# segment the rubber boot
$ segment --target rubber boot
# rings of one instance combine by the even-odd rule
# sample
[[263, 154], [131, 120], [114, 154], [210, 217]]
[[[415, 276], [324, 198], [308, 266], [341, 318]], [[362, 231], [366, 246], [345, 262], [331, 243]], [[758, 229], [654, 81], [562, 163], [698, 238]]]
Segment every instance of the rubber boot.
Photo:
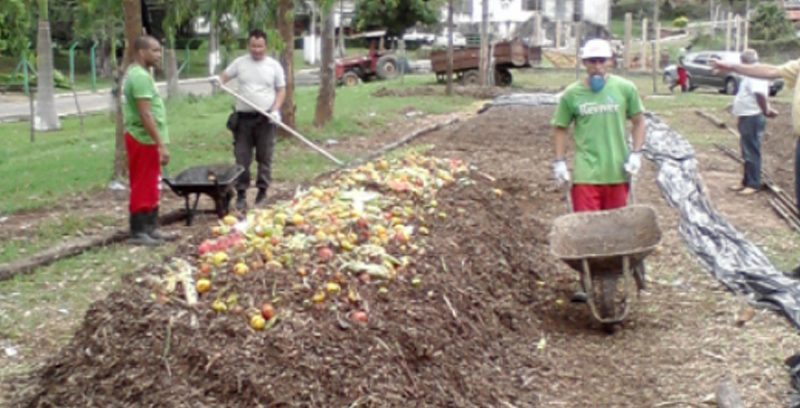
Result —
[[257, 206], [261, 205], [265, 202], [266, 198], [266, 194], [267, 190], [263, 188], [260, 188], [255, 199], [255, 205]]
[[160, 230], [158, 225], [159, 215], [159, 208], [157, 205], [151, 212], [147, 213], [148, 217], [146, 227], [146, 231], [149, 236], [156, 240], [169, 241], [175, 241], [178, 237], [178, 235], [173, 233], [166, 233]]
[[149, 246], [158, 246], [163, 244], [163, 241], [155, 239], [148, 234], [146, 229], [148, 221], [149, 213], [140, 213], [136, 214], [131, 214], [129, 218], [130, 226], [130, 236], [129, 243], [134, 245]]
[[246, 190], [241, 190], [237, 191], [237, 197], [235, 206], [238, 211], [242, 211], [242, 212], [247, 210], [246, 194]]

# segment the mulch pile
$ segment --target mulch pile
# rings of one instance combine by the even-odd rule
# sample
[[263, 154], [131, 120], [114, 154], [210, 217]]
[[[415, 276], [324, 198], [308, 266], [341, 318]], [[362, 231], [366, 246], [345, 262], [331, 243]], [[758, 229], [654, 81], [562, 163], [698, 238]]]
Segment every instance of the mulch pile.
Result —
[[[154, 296], [144, 276], [162, 274], [160, 266], [127, 277], [123, 289], [92, 305], [75, 337], [46, 365], [16, 387], [16, 407], [109, 406], [231, 407], [236, 406], [290, 407], [299, 406], [336, 407], [348, 406], [405, 407], [496, 406], [528, 402], [536, 388], [536, 354], [542, 321], [532, 314], [544, 307], [543, 285], [555, 268], [546, 259], [548, 226], [527, 218], [513, 196], [535, 196], [526, 184], [501, 180], [493, 182], [482, 173], [470, 171], [471, 183], [449, 185], [437, 193], [438, 210], [450, 215], [430, 221], [430, 235], [413, 257], [418, 285], [411, 285], [411, 274], [399, 274], [386, 295], [378, 292], [379, 282], [348, 282], [360, 286], [361, 301], [370, 314], [365, 324], [350, 319], [346, 308], [300, 307], [292, 292], [299, 289], [295, 272], [253, 273], [223, 283], [238, 295], [239, 304], [259, 305], [269, 298], [285, 296], [284, 314], [269, 331], [251, 330], [244, 314], [216, 314], [210, 307], [213, 297], [202, 297], [196, 306]], [[195, 263], [198, 245], [205, 235], [180, 248], [175, 256]], [[498, 194], [498, 186], [511, 193]], [[523, 381], [528, 390], [519, 393]]]

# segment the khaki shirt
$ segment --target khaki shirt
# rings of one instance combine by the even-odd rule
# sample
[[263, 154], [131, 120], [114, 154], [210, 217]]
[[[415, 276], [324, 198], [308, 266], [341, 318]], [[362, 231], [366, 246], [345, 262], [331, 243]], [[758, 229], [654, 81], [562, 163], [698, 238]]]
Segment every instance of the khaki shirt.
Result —
[[785, 88], [793, 90], [792, 111], [792, 123], [795, 136], [800, 137], [800, 81], [798, 81], [798, 75], [800, 75], [800, 58], [786, 63], [778, 67], [780, 73], [785, 82]]

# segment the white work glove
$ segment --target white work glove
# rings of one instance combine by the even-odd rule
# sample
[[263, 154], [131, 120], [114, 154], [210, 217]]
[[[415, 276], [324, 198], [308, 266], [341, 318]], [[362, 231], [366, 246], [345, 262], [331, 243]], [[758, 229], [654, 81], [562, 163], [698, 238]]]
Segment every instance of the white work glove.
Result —
[[553, 171], [554, 177], [558, 186], [560, 187], [570, 182], [570, 175], [564, 160], [556, 160], [553, 164]]
[[219, 76], [218, 75], [215, 75], [208, 77], [208, 81], [212, 84], [215, 85], [219, 85], [221, 84], [221, 80]]
[[641, 167], [641, 152], [631, 152], [628, 157], [624, 165], [624, 169], [628, 174], [633, 175], [637, 174]]
[[277, 124], [282, 122], [282, 118], [281, 113], [279, 110], [274, 110], [269, 112], [267, 112], [271, 115], [273, 123]]

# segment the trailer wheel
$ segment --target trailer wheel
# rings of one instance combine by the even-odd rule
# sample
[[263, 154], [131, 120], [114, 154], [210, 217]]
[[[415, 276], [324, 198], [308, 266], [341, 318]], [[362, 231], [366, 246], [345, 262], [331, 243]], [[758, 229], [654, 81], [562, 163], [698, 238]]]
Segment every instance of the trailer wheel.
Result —
[[469, 70], [463, 74], [461, 81], [462, 85], [467, 86], [478, 86], [480, 81], [479, 73], [478, 70]]
[[355, 86], [359, 84], [360, 80], [358, 76], [355, 72], [351, 71], [348, 71], [343, 74], [342, 79], [341, 81], [344, 86]]
[[501, 69], [496, 70], [495, 75], [496, 84], [501, 87], [505, 87], [511, 85], [513, 81], [513, 77], [510, 71], [504, 68], [499, 68]]
[[398, 69], [398, 62], [397, 58], [393, 55], [384, 55], [377, 60], [376, 65], [376, 73], [379, 78], [383, 80], [392, 79], [396, 78], [399, 74]]
[[442, 84], [446, 82], [446, 75], [444, 74], [436, 74], [436, 79], [437, 83]]

